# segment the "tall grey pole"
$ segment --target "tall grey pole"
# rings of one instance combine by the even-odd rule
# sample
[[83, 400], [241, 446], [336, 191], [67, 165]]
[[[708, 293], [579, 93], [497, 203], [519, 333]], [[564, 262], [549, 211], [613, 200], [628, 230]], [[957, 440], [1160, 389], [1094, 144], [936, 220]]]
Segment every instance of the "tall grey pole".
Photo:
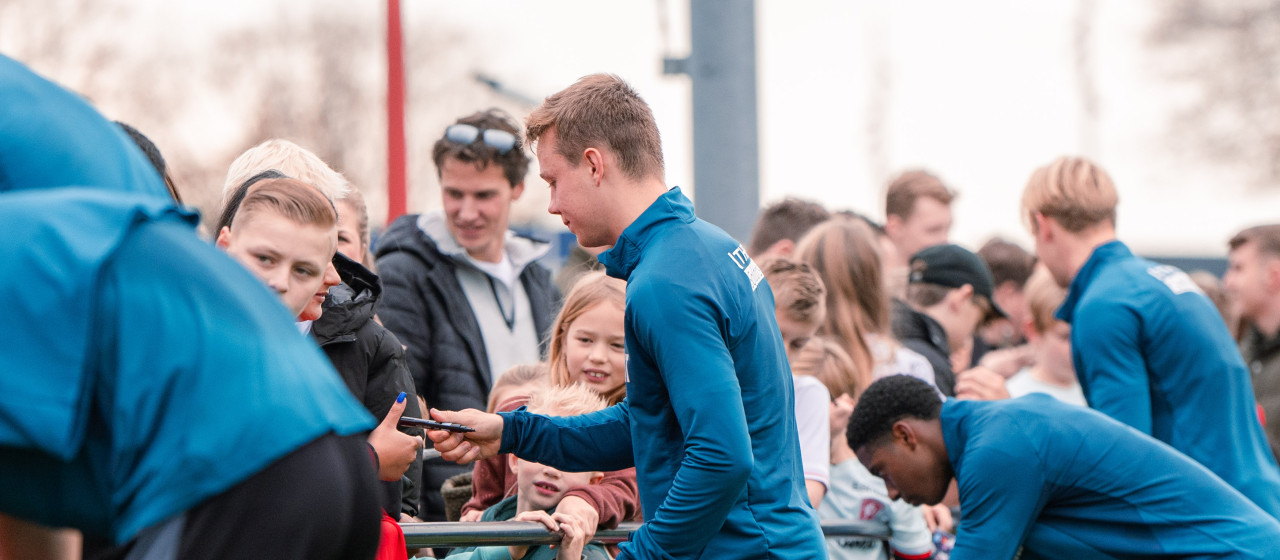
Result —
[[695, 195], [697, 212], [704, 219], [720, 227], [742, 242], [746, 243], [759, 206], [755, 24], [754, 0], [690, 0], [691, 53], [687, 59], [666, 59], [664, 67], [667, 74], [687, 74], [691, 77]]

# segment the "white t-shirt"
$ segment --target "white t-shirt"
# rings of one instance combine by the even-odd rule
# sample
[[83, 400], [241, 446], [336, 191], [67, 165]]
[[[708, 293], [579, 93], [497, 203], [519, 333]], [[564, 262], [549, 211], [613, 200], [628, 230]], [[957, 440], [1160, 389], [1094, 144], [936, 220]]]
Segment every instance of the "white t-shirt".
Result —
[[1081, 406], [1088, 406], [1081, 387], [1078, 382], [1069, 387], [1065, 387], [1049, 384], [1034, 378], [1030, 372], [1030, 368], [1025, 368], [1007, 380], [1006, 387], [1011, 397], [1015, 398], [1032, 393], [1041, 393], [1046, 394], [1060, 401]]
[[817, 378], [806, 375], [793, 375], [795, 394], [795, 412], [805, 480], [813, 480], [829, 487], [830, 451], [831, 433], [829, 419], [830, 394], [826, 387]]
[[509, 288], [513, 287], [518, 276], [513, 263], [508, 254], [504, 251], [500, 260], [496, 263], [481, 261], [467, 255], [468, 260], [475, 266], [501, 282]]

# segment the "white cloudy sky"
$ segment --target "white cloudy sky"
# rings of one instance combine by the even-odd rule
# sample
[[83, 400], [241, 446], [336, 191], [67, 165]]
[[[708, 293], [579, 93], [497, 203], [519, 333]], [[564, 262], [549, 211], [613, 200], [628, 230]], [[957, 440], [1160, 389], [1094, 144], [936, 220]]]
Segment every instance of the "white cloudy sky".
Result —
[[[1230, 235], [1245, 226], [1276, 220], [1277, 196], [1246, 192], [1227, 172], [1173, 157], [1161, 144], [1170, 96], [1142, 45], [1153, 2], [1101, 2], [1094, 0], [987, 0], [960, 3], [943, 0], [757, 0], [761, 200], [764, 204], [790, 194], [819, 200], [834, 208], [852, 208], [880, 218], [884, 183], [896, 171], [909, 167], [927, 167], [960, 191], [953, 238], [974, 247], [996, 233], [1026, 242], [1016, 208], [1023, 183], [1033, 168], [1063, 154], [1084, 153], [1100, 161], [1112, 174], [1121, 190], [1120, 235], [1142, 252], [1220, 256]], [[405, 20], [440, 22], [465, 34], [479, 69], [536, 98], [550, 94], [589, 72], [612, 72], [630, 81], [653, 107], [664, 137], [669, 183], [698, 193], [693, 182], [688, 79], [661, 75], [661, 56], [688, 54], [687, 0], [604, 2], [584, 0], [402, 0]], [[265, 6], [281, 0], [213, 2], [175, 0], [137, 25], [171, 25], [196, 38], [201, 28], [232, 25], [263, 14]], [[1096, 9], [1090, 48], [1100, 109], [1091, 140], [1081, 132], [1089, 129], [1082, 119], [1071, 27], [1081, 2], [1092, 2]], [[872, 159], [868, 131], [874, 122], [880, 123], [879, 156]], [[525, 213], [536, 213], [545, 198], [531, 195]], [[530, 191], [544, 188], [535, 180]]]
[[[1156, 74], [1141, 43], [1150, 17], [1148, 2], [1097, 3], [1091, 45], [1100, 109], [1092, 142], [1083, 136], [1072, 35], [1078, 0], [950, 2], [941, 0], [884, 1], [762, 0], [757, 2], [762, 202], [793, 194], [879, 216], [885, 175], [906, 167], [924, 167], [936, 172], [962, 193], [956, 204], [955, 239], [975, 247], [994, 233], [1027, 240], [1017, 217], [1018, 196], [1029, 171], [1061, 154], [1088, 153], [1110, 170], [1121, 190], [1120, 235], [1141, 250], [1158, 253], [1220, 255], [1230, 234], [1248, 225], [1275, 220], [1276, 197], [1247, 193], [1219, 170], [1183, 165], [1160, 148], [1168, 85]], [[632, 81], [653, 106], [666, 141], [669, 183], [692, 187], [688, 86], [686, 79], [661, 76], [660, 56], [688, 52], [686, 1], [603, 3], [581, 0], [460, 2], [405, 0], [406, 17], [445, 17], [494, 40], [486, 56], [495, 75], [535, 95], [547, 95], [589, 72], [612, 71]], [[866, 138], [871, 92], [875, 92], [885, 140], [880, 165], [869, 162]]]

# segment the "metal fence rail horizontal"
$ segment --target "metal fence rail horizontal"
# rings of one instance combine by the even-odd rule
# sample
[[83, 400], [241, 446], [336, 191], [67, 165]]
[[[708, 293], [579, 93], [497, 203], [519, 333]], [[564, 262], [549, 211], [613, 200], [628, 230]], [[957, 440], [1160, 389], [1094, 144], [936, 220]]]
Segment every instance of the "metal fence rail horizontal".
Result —
[[[410, 548], [445, 548], [500, 545], [528, 545], [557, 544], [561, 538], [538, 523], [509, 521], [505, 522], [476, 522], [472, 523], [454, 522], [406, 523], [401, 525], [405, 535], [406, 545]], [[825, 537], [857, 537], [888, 540], [891, 532], [882, 524], [842, 520], [838, 521], [822, 521], [822, 529]], [[620, 543], [628, 540], [631, 533], [639, 528], [640, 523], [622, 523], [615, 529], [597, 531], [594, 541], [605, 544]]]

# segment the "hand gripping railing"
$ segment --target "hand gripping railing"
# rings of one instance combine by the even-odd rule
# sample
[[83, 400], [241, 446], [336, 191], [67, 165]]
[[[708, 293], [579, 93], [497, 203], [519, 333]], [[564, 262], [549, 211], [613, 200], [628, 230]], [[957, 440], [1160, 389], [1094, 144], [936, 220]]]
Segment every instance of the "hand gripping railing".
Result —
[[[445, 548], [502, 545], [528, 545], [557, 544], [560, 539], [558, 534], [547, 530], [543, 525], [531, 522], [455, 522], [405, 523], [401, 525], [408, 548]], [[891, 532], [884, 525], [858, 521], [824, 520], [821, 527], [825, 537], [857, 537], [888, 540]], [[640, 523], [622, 523], [615, 529], [597, 531], [594, 540], [604, 545], [628, 541], [631, 533], [639, 528]]]

